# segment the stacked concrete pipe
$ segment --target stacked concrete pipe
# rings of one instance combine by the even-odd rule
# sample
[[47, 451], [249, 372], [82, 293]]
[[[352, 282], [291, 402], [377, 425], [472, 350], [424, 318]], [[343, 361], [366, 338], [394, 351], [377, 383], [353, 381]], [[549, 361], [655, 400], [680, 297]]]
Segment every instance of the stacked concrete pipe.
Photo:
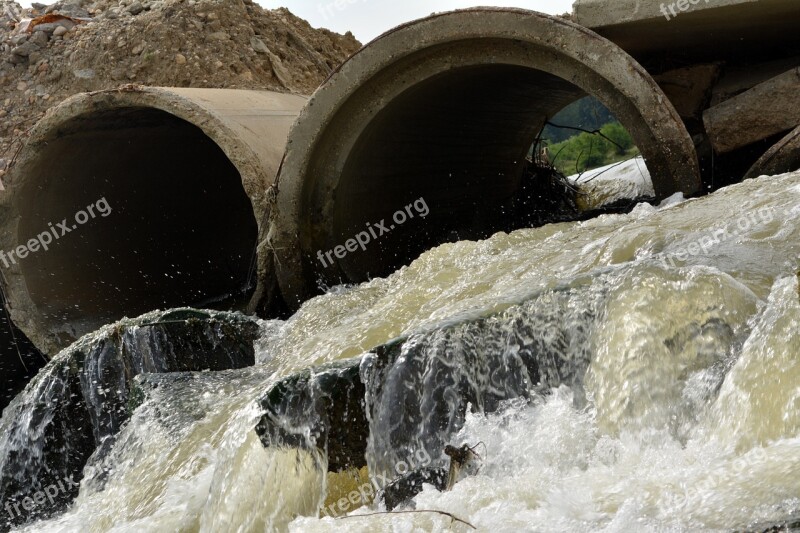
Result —
[[[104, 323], [154, 309], [181, 305], [246, 309], [270, 316], [281, 303], [294, 309], [324, 286], [387, 274], [432, 246], [457, 238], [478, 238], [492, 234], [520, 186], [525, 156], [546, 120], [570, 103], [590, 93], [602, 101], [630, 131], [645, 158], [658, 196], [698, 190], [700, 179], [693, 144], [674, 108], [644, 69], [620, 48], [589, 30], [563, 19], [517, 9], [479, 8], [437, 15], [402, 26], [374, 40], [339, 68], [310, 99], [266, 92], [135, 87], [76, 96], [56, 107], [37, 125], [13, 169], [0, 210], [0, 250], [14, 249], [103, 197], [112, 211], [106, 218], [92, 219], [52, 244], [47, 252], [32, 253], [3, 271], [12, 317], [38, 347], [49, 353]], [[336, 249], [371, 224], [386, 219], [421, 198], [430, 209], [426, 219], [417, 218], [326, 266], [318, 261], [319, 252]]]
[[[183, 306], [243, 308], [254, 291], [259, 292], [255, 248], [266, 220], [267, 198], [281, 160], [288, 130], [307, 101], [306, 97], [263, 91], [127, 87], [116, 90], [76, 95], [55, 107], [36, 125], [12, 169], [0, 205], [0, 250], [5, 251], [8, 265], [0, 264], [12, 319], [42, 351], [51, 355], [83, 334], [125, 316], [133, 317], [151, 310]], [[40, 243], [12, 263], [8, 254], [32, 240], [47, 240], [47, 232], [57, 235], [44, 251]], [[96, 214], [80, 225], [75, 215], [90, 206]], [[66, 219], [68, 234], [57, 225]]]
[[766, 175], [776, 175], [794, 171], [800, 169], [800, 125], [765, 152], [748, 171], [744, 178], [751, 179]]
[[[680, 191], [694, 193], [701, 185], [694, 146], [676, 110], [647, 72], [622, 49], [592, 31], [561, 18], [518, 9], [477, 8], [431, 16], [390, 31], [360, 50], [337, 70], [312, 97], [289, 136], [269, 238], [281, 292], [290, 306], [297, 307], [321, 287], [385, 275], [418, 256], [420, 252], [450, 239], [486, 237], [496, 230], [520, 186], [527, 152], [544, 123], [565, 106], [589, 94], [603, 102], [628, 129], [645, 158], [659, 198]], [[423, 221], [417, 219], [391, 230], [393, 213], [423, 197], [431, 212]], [[372, 239], [367, 249], [337, 248], [383, 219], [388, 231]]]

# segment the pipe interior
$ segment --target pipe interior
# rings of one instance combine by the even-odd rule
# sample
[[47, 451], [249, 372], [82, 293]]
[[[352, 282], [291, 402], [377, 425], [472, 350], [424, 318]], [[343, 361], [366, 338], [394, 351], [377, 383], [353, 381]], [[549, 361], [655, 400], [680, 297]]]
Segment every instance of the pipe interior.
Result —
[[[507, 64], [492, 64], [457, 68], [443, 72], [412, 86], [388, 103], [363, 130], [347, 158], [336, 186], [332, 228], [321, 228], [312, 246], [324, 252], [363, 231], [368, 223], [372, 225], [383, 220], [390, 231], [369, 243], [366, 251], [358, 250], [337, 261], [340, 280], [361, 281], [377, 276], [383, 276], [412, 261], [422, 252], [443, 242], [485, 238], [498, 231], [512, 231], [511, 203], [520, 190], [525, 158], [544, 122], [572, 102], [585, 96], [584, 91], [568, 81], [536, 69]], [[412, 207], [415, 217], [399, 225], [392, 220], [393, 214], [422, 197], [431, 213], [423, 220]], [[323, 173], [327, 160], [317, 157], [317, 173]]]
[[[246, 301], [250, 271], [257, 239], [257, 223], [237, 170], [219, 147], [197, 127], [164, 111], [148, 108], [127, 108], [82, 115], [63, 125], [41, 149], [41, 154], [26, 175], [26, 183], [20, 192], [18, 242], [22, 243], [43, 233], [55, 231], [59, 239], [19, 261], [31, 299], [53, 328], [70, 327], [79, 335], [125, 316], [135, 316], [154, 309], [182, 306], [229, 308], [235, 300]], [[80, 225], [75, 217], [81, 210], [90, 217]], [[68, 233], [57, 227], [62, 220], [67, 221]]]

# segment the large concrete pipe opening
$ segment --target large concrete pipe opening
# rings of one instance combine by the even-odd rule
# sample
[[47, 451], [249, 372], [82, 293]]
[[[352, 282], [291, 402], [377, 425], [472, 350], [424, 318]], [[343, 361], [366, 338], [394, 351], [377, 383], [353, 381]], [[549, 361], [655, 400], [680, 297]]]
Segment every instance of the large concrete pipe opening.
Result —
[[256, 287], [256, 250], [260, 225], [265, 218], [266, 194], [278, 169], [289, 127], [305, 101], [303, 97], [249, 91], [146, 89], [80, 95], [53, 110], [38, 126], [13, 171], [9, 185], [11, 218], [4, 224], [3, 247], [9, 302], [16, 323], [40, 346], [51, 353], [81, 335], [107, 323], [153, 310], [181, 306], [244, 309]]
[[[282, 294], [295, 307], [323, 285], [359, 281], [387, 274], [417, 257], [422, 251], [448, 240], [485, 237], [508, 226], [508, 212], [520, 188], [526, 153], [546, 121], [570, 103], [590, 93], [608, 107], [630, 133], [648, 163], [657, 195], [663, 197], [680, 190], [690, 194], [699, 188], [699, 174], [693, 144], [674, 108], [643, 68], [618, 47], [590, 31], [562, 19], [523, 10], [479, 8], [431, 16], [386, 33], [353, 56], [316, 92], [290, 133], [269, 241]], [[398, 224], [392, 216], [422, 197], [430, 213]], [[377, 230], [366, 246], [343, 248], [348, 240], [383, 220], [387, 231]]]

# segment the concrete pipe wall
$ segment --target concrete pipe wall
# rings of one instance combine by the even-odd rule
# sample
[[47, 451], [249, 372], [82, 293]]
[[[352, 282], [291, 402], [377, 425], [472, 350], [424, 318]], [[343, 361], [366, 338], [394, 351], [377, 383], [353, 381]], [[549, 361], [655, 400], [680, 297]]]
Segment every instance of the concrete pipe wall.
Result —
[[765, 175], [776, 175], [794, 171], [800, 169], [800, 126], [792, 131], [769, 149], [765, 153], [747, 172], [744, 179], [753, 179]]
[[[645, 158], [659, 197], [679, 191], [694, 193], [701, 185], [694, 146], [676, 111], [647, 72], [622, 49], [591, 31], [563, 19], [519, 9], [477, 8], [436, 15], [400, 27], [371, 42], [340, 67], [315, 94], [290, 133], [267, 245], [275, 252], [275, 267], [282, 295], [290, 306], [296, 307], [324, 284], [359, 281], [386, 274], [414, 259], [422, 251], [453, 238], [480, 238], [492, 233], [519, 189], [525, 157], [543, 123], [568, 104], [588, 94], [598, 97], [629, 130]], [[324, 256], [375, 223], [385, 219], [387, 230], [394, 213], [422, 197], [431, 213], [425, 218], [376, 236], [364, 250]]]
[[307, 101], [305, 97], [261, 91], [132, 87], [78, 95], [51, 109], [35, 127], [9, 175], [0, 202], [0, 264], [12, 319], [40, 349], [51, 355], [81, 335], [124, 316], [136, 316], [147, 311], [185, 305], [204, 307], [245, 308], [256, 287], [256, 258], [255, 249], [266, 218], [268, 190], [277, 173], [291, 124]]

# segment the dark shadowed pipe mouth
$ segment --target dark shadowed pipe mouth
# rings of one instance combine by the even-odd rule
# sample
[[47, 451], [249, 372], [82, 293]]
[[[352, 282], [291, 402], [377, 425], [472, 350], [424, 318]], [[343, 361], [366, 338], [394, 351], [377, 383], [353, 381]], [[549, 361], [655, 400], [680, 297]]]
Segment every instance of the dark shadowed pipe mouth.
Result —
[[[288, 130], [305, 98], [264, 92], [175, 89], [149, 89], [88, 94], [66, 102], [40, 123], [14, 169], [10, 182], [10, 218], [6, 221], [3, 247], [9, 267], [4, 266], [11, 309], [16, 321], [38, 345], [51, 352], [78, 337], [125, 316], [137, 316], [148, 311], [183, 306], [243, 310], [257, 287], [257, 248], [259, 229], [265, 216], [266, 192], [276, 174]], [[270, 137], [259, 130], [271, 130]]]
[[21, 191], [19, 198], [21, 215], [18, 232], [20, 236], [37, 236], [42, 242], [59, 235], [42, 253], [30, 253], [20, 266], [31, 298], [45, 317], [56, 322], [87, 321], [86, 327], [94, 328], [127, 314], [138, 315], [153, 309], [168, 308], [188, 303], [214, 305], [253, 289], [247, 282], [256, 245], [257, 223], [238, 171], [221, 149], [199, 128], [164, 111], [148, 108], [122, 108], [81, 117], [63, 125], [62, 135], [45, 146], [29, 172], [37, 184]]
[[[679, 191], [694, 193], [701, 185], [694, 146], [679, 116], [658, 86], [637, 62], [617, 46], [589, 30], [557, 17], [516, 9], [478, 8], [432, 16], [388, 32], [363, 48], [334, 73], [314, 95], [290, 133], [285, 161], [280, 174], [276, 214], [268, 235], [280, 288], [289, 305], [296, 307], [324, 285], [358, 282], [387, 274], [415, 259], [422, 252], [447, 240], [483, 238], [504, 227], [504, 219], [520, 188], [526, 153], [545, 122], [565, 106], [589, 94], [603, 102], [628, 129], [645, 158], [659, 198]], [[393, 214], [423, 197], [431, 213], [398, 226], [358, 250], [324, 256], [380, 220], [391, 226]]]

